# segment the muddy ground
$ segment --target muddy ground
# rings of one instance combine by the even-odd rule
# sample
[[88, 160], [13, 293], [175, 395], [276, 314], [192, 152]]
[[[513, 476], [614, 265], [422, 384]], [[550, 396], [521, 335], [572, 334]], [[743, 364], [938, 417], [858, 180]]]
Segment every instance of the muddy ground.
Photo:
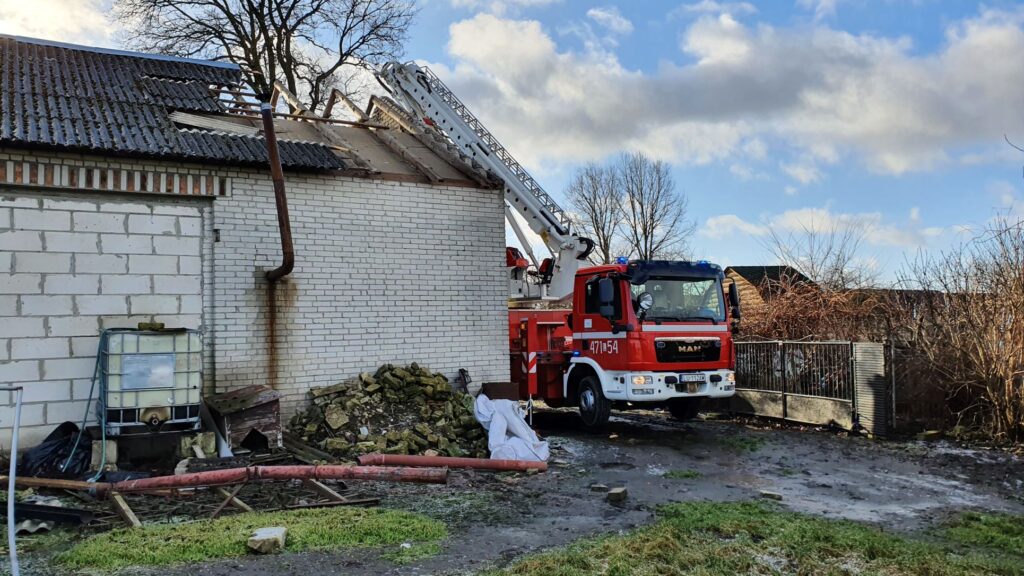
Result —
[[[736, 500], [760, 498], [763, 490], [780, 494], [781, 504], [793, 510], [873, 523], [894, 531], [923, 531], [951, 514], [969, 509], [1024, 513], [1024, 459], [995, 451], [960, 449], [946, 442], [883, 442], [820, 430], [774, 428], [738, 421], [673, 422], [658, 412], [618, 414], [601, 435], [579, 431], [573, 412], [546, 412], [537, 415], [535, 424], [552, 444], [552, 466], [548, 473], [527, 476], [453, 471], [448, 486], [363, 485], [365, 493], [382, 497], [382, 505], [421, 512], [447, 521], [451, 535], [439, 556], [401, 567], [376, 557], [378, 552], [305, 553], [235, 560], [153, 571], [164, 576], [391, 574], [471, 574], [483, 568], [505, 565], [520, 556], [596, 534], [624, 531], [652, 521], [657, 505], [686, 500]], [[628, 501], [618, 508], [606, 502], [604, 494], [590, 490], [593, 483], [628, 487]], [[699, 477], [674, 479], [663, 476], [670, 471], [698, 471]]]

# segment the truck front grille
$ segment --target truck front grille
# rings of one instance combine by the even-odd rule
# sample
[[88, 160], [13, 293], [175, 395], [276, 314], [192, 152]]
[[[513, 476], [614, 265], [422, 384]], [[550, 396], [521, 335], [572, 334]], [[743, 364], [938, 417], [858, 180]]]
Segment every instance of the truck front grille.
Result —
[[718, 338], [699, 339], [657, 340], [655, 344], [657, 362], [666, 363], [691, 362], [711, 362], [720, 360], [721, 342]]

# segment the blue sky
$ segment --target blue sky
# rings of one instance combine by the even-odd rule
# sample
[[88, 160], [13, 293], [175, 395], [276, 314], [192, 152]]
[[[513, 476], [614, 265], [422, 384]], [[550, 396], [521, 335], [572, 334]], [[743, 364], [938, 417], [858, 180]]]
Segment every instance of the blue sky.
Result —
[[[672, 164], [677, 187], [687, 194], [697, 231], [692, 241], [692, 255], [738, 266], [775, 261], [765, 243], [771, 229], [783, 235], [803, 230], [864, 225], [869, 232], [860, 259], [888, 279], [918, 250], [942, 250], [969, 237], [998, 213], [1024, 216], [1023, 154], [1005, 145], [1003, 135], [1024, 143], [1024, 7], [1010, 1], [860, 0], [715, 1], [422, 0], [405, 57], [429, 64], [557, 199], [577, 166], [589, 161], [603, 162], [622, 151], [642, 151]], [[107, 22], [111, 0], [0, 0], [0, 31], [96, 45], [116, 45], [116, 29]]]
[[1021, 83], [1024, 16], [1018, 3], [838, 0], [773, 2], [583, 2], [564, 0], [430, 0], [423, 4], [406, 56], [429, 64], [557, 198], [580, 162], [605, 160], [620, 150], [642, 150], [672, 163], [677, 186], [687, 194], [698, 231], [692, 242], [693, 254], [730, 265], [774, 262], [764, 243], [770, 228], [783, 233], [865, 221], [870, 232], [861, 257], [888, 278], [919, 250], [940, 250], [964, 239], [998, 213], [1020, 214], [1023, 155], [1003, 143], [1003, 133], [1024, 143], [1024, 116], [1012, 103], [1024, 103]]

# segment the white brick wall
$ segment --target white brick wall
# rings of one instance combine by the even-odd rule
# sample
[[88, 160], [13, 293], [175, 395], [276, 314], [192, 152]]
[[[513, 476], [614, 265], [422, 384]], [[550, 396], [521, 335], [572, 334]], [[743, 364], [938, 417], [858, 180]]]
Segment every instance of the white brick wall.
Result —
[[[89, 193], [48, 193], [0, 188], [0, 346], [0, 383], [17, 382], [27, 387], [22, 445], [35, 444], [63, 419], [80, 419], [87, 399], [98, 331], [152, 320], [205, 329], [207, 353], [204, 363], [208, 387], [222, 391], [256, 383], [275, 384], [285, 395], [285, 418], [303, 400], [309, 387], [331, 384], [386, 362], [421, 362], [453, 378], [459, 368], [468, 368], [476, 383], [508, 378], [507, 325], [502, 198], [497, 191], [376, 181], [327, 175], [286, 175], [297, 261], [295, 272], [277, 288], [278, 312], [276, 370], [270, 374], [266, 270], [279, 264], [280, 248], [272, 187], [266, 173], [250, 170], [220, 170], [214, 175], [232, 180], [231, 195], [211, 199]], [[0, 393], [0, 442], [9, 443], [10, 411]], [[165, 163], [142, 168], [200, 173], [209, 168]], [[97, 163], [96, 159], [59, 154], [63, 161]], [[113, 167], [140, 168], [136, 162], [109, 163]]]
[[[129, 196], [97, 193], [79, 194], [0, 189], [0, 383], [25, 386], [21, 442], [27, 447], [39, 441], [66, 418], [78, 422], [83, 415], [94, 364], [99, 331], [103, 328], [129, 326], [158, 317], [170, 325], [200, 327], [202, 309], [191, 299], [182, 310], [181, 298], [201, 299], [202, 276], [199, 244], [200, 226], [212, 200]], [[9, 442], [12, 411], [0, 406], [0, 442]], [[156, 238], [173, 243], [173, 256], [156, 251]], [[7, 393], [2, 393], [0, 404], [10, 401]]]
[[296, 256], [296, 269], [277, 289], [278, 308], [276, 382], [268, 355], [268, 289], [262, 273], [280, 263], [280, 248], [274, 200], [269, 178], [233, 174], [233, 193], [214, 202], [214, 227], [220, 230], [220, 242], [214, 245], [214, 320], [216, 347], [215, 370], [218, 390], [271, 382], [285, 394], [284, 409], [286, 416], [302, 401], [309, 387], [328, 385], [387, 362], [400, 363], [418, 361], [453, 378], [460, 367], [468, 369], [475, 382], [508, 379], [507, 324], [507, 282], [505, 278], [503, 199], [498, 191], [345, 178], [288, 175], [287, 189]]

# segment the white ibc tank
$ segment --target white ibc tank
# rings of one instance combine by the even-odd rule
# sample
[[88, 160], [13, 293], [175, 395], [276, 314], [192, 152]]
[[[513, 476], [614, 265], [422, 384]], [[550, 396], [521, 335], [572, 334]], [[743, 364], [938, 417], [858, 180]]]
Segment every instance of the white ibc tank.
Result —
[[[100, 414], [106, 413], [107, 433], [113, 435], [132, 432], [158, 432], [188, 430], [199, 426], [202, 383], [202, 334], [195, 330], [144, 331], [136, 330], [109, 330], [104, 335], [100, 361], [101, 375], [101, 389]], [[148, 428], [129, 431], [124, 428], [139, 426]]]

